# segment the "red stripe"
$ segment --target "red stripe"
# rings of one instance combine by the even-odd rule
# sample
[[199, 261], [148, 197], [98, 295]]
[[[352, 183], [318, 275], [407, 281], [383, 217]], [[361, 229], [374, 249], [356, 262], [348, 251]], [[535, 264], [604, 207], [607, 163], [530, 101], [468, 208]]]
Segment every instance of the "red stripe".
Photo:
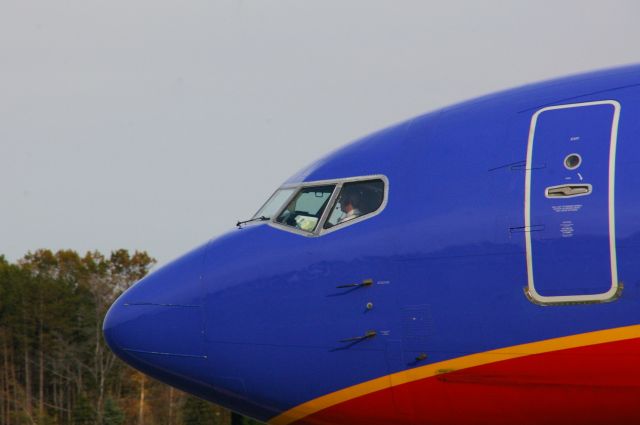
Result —
[[337, 425], [430, 424], [549, 425], [605, 424], [618, 425], [640, 425], [640, 339], [631, 339], [528, 356], [455, 371], [389, 388], [338, 404], [310, 415], [295, 424]]

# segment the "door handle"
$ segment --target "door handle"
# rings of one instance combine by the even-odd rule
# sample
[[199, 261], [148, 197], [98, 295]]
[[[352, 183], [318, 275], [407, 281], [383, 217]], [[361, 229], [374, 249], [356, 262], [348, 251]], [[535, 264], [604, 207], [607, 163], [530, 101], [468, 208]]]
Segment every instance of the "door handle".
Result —
[[592, 190], [592, 184], [565, 184], [563, 185], [547, 187], [545, 191], [545, 196], [548, 198], [562, 198], [578, 196], [589, 195]]

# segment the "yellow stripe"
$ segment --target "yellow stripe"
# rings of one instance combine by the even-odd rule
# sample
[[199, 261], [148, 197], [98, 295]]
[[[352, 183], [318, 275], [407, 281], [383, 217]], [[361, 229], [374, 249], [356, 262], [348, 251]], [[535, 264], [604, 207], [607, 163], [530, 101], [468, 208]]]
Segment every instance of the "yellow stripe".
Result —
[[305, 417], [327, 408], [383, 389], [427, 378], [440, 374], [501, 361], [538, 354], [592, 345], [631, 339], [640, 338], [640, 324], [624, 327], [586, 333], [513, 346], [456, 358], [392, 374], [355, 385], [314, 399], [297, 406], [269, 420], [269, 425], [288, 425]]

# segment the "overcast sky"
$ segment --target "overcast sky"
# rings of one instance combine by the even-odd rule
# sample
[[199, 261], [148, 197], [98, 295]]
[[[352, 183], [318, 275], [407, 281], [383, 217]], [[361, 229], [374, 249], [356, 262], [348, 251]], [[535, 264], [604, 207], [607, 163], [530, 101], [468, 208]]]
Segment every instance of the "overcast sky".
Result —
[[0, 11], [0, 252], [12, 261], [37, 248], [88, 250], [145, 249], [162, 263], [233, 227], [236, 220], [250, 217], [282, 181], [318, 157], [354, 139], [405, 118], [489, 92], [557, 76], [640, 61], [640, 1], [376, 1], [372, 0], [304, 1], [182, 1], [82, 0], [44, 1], [2, 0]]

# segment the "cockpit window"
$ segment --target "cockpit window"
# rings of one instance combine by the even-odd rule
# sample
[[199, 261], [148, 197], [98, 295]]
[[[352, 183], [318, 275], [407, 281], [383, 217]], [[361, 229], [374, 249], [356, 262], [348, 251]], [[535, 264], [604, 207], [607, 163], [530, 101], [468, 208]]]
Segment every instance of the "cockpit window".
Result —
[[276, 191], [262, 207], [253, 217], [252, 219], [256, 219], [262, 217], [269, 219], [273, 217], [282, 207], [285, 203], [291, 196], [295, 190], [294, 188], [288, 188], [286, 189], [280, 189]]
[[380, 179], [363, 181], [347, 182], [343, 184], [339, 195], [333, 207], [330, 216], [322, 228], [327, 229], [332, 227], [372, 213], [378, 210], [382, 205], [384, 198], [384, 182]]
[[319, 236], [361, 221], [361, 217], [368, 218], [375, 216], [385, 207], [387, 201], [388, 181], [386, 177], [381, 175], [353, 177], [339, 179], [291, 184], [278, 189], [250, 220], [238, 222], [239, 225], [257, 221], [269, 221], [271, 225], [281, 229], [309, 236]]
[[308, 232], [313, 232], [318, 224], [335, 188], [335, 185], [319, 186], [305, 187], [300, 190], [276, 219], [276, 222], [280, 223]]

